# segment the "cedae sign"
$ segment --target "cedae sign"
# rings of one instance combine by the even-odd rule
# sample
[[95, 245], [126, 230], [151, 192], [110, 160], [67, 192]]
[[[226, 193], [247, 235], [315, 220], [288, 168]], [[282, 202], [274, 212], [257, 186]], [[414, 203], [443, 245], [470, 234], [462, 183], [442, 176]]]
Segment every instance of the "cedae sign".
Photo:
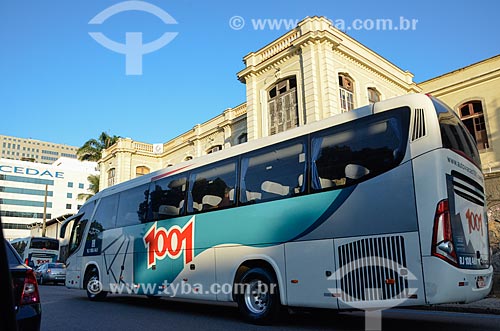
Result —
[[25, 175], [36, 177], [47, 178], [53, 178], [64, 179], [64, 172], [52, 172], [48, 170], [41, 170], [32, 168], [28, 168], [17, 166], [4, 165], [0, 165], [0, 173], [16, 174]]

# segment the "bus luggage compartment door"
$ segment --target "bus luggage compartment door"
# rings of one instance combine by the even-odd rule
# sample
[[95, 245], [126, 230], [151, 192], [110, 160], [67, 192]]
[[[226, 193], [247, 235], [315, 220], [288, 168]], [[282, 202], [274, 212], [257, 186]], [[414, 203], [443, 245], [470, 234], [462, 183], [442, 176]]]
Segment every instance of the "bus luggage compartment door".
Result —
[[287, 298], [289, 306], [331, 308], [338, 309], [337, 299], [330, 289], [335, 289], [337, 285], [336, 281], [332, 277], [335, 265], [332, 239], [321, 240], [285, 243], [286, 269], [286, 276]]

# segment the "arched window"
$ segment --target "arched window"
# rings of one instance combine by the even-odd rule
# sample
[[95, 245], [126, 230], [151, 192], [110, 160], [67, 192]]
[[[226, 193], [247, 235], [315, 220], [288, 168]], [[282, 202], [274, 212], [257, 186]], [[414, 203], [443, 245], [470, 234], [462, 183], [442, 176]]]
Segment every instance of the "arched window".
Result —
[[268, 110], [269, 132], [270, 135], [285, 131], [291, 128], [297, 127], [299, 123], [297, 99], [297, 81], [295, 76], [293, 76], [280, 81], [273, 86], [268, 92]]
[[247, 133], [242, 133], [237, 139], [237, 143], [240, 144], [247, 142]]
[[217, 146], [212, 146], [211, 148], [207, 150], [207, 154], [209, 154], [222, 150], [222, 146], [220, 145], [215, 145]]
[[459, 106], [459, 114], [462, 121], [476, 141], [478, 149], [482, 150], [489, 148], [486, 126], [485, 124], [483, 111], [482, 102], [478, 100], [474, 100], [465, 103]]
[[368, 95], [368, 99], [370, 104], [372, 104], [380, 101], [380, 94], [377, 90], [376, 88], [371, 87], [367, 89]]
[[150, 173], [150, 169], [148, 167], [144, 166], [140, 166], [136, 167], [136, 177], [142, 176], [143, 175], [148, 174]]
[[115, 168], [112, 168], [107, 171], [108, 176], [108, 187], [113, 186], [115, 184], [116, 180], [116, 172]]
[[354, 84], [352, 79], [346, 74], [341, 73], [338, 77], [339, 81], [340, 103], [341, 112], [346, 112], [354, 109]]

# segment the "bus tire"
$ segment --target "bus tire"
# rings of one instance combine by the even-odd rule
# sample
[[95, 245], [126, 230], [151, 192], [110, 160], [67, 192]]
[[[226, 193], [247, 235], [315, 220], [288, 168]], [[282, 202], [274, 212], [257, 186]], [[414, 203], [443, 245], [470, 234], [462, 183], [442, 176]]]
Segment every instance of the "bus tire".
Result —
[[277, 319], [281, 310], [281, 306], [278, 286], [276, 278], [273, 273], [263, 268], [257, 267], [247, 270], [242, 276], [238, 287], [242, 293], [236, 293], [236, 299], [239, 311], [243, 318], [248, 322], [256, 324], [267, 324]]
[[93, 267], [93, 268], [89, 270], [86, 274], [84, 285], [87, 293], [88, 298], [92, 301], [98, 301], [102, 300], [107, 296], [107, 292], [102, 290], [102, 284], [99, 280], [99, 274], [97, 268]]

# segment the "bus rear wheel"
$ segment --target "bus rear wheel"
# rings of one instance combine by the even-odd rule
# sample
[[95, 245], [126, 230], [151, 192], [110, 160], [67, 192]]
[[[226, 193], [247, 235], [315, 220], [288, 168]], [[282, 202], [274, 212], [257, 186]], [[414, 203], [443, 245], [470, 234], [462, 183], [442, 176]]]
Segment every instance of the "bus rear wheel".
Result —
[[107, 292], [102, 290], [102, 284], [99, 279], [99, 275], [98, 271], [95, 267], [90, 269], [86, 274], [84, 285], [87, 293], [88, 298], [92, 301], [98, 301], [102, 300], [107, 296]]
[[281, 306], [278, 286], [275, 276], [267, 270], [259, 267], [255, 267], [245, 272], [241, 278], [239, 288], [241, 293], [237, 293], [236, 297], [239, 310], [244, 319], [248, 322], [258, 324], [266, 324], [271, 322], [277, 318], [281, 310]]

